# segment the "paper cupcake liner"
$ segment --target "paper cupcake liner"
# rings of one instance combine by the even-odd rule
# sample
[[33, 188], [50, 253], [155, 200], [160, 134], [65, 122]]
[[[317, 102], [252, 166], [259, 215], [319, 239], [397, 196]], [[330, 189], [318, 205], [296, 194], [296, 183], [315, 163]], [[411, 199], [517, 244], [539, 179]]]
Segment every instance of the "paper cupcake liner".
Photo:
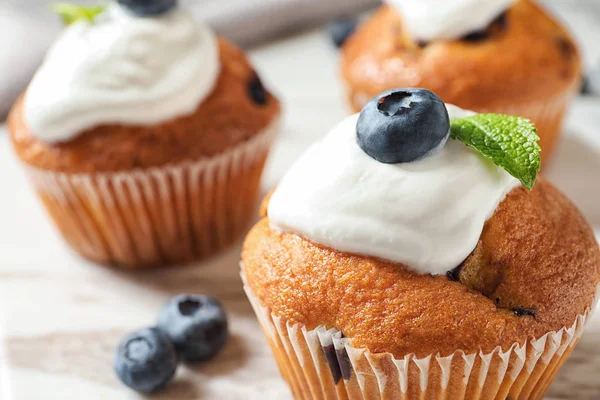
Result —
[[262, 171], [278, 124], [274, 122], [269, 128], [245, 142], [214, 157], [155, 168], [133, 170], [129, 172], [80, 174], [59, 173], [27, 167], [27, 172], [35, 189], [66, 242], [81, 255], [93, 261], [135, 268], [183, 263], [209, 256], [237, 239], [243, 232], [254, 215]]
[[[492, 107], [484, 107], [472, 110], [480, 113], [487, 112], [492, 112], [501, 114], [514, 115], [525, 117], [533, 121], [537, 128], [540, 139], [540, 145], [542, 148], [542, 159], [543, 163], [551, 158], [563, 128], [563, 121], [568, 108], [577, 94], [579, 87], [579, 80], [576, 80], [572, 86], [557, 95], [533, 102], [523, 103], [516, 103], [505, 105], [495, 105]], [[355, 111], [359, 111], [372, 98], [365, 93], [349, 89], [351, 105]]]
[[323, 399], [327, 400], [358, 399], [372, 400], [379, 399], [444, 399], [449, 400], [502, 399], [541, 399], [582, 334], [587, 315], [579, 315], [573, 325], [522, 344], [516, 343], [504, 352], [499, 346], [489, 353], [466, 353], [459, 350], [446, 357], [434, 354], [421, 358], [411, 354], [399, 359], [388, 353], [371, 353], [368, 349], [353, 347], [349, 338], [343, 338], [340, 331], [321, 326], [311, 331], [301, 324], [288, 322], [263, 306], [246, 283], [243, 275], [245, 290], [273, 352], [283, 377], [288, 383], [296, 399]]

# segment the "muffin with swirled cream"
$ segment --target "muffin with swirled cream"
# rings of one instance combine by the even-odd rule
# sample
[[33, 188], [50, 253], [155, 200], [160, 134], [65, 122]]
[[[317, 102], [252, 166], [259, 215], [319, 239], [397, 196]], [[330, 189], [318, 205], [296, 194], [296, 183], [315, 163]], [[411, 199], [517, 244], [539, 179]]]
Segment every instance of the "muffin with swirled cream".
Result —
[[94, 261], [134, 268], [182, 263], [207, 257], [240, 237], [254, 214], [261, 173], [278, 124], [280, 106], [276, 98], [268, 92], [242, 51], [214, 34], [208, 27], [198, 23], [174, 1], [119, 1], [95, 12], [75, 7], [77, 20], [67, 27], [50, 50], [26, 91], [13, 107], [8, 123], [13, 145], [48, 212], [65, 239], [78, 253]]
[[495, 112], [522, 116], [530, 119], [538, 126], [544, 160], [548, 160], [554, 150], [561, 130], [563, 118], [580, 85], [582, 65], [578, 48], [569, 32], [533, 0], [462, 0], [458, 1], [412, 0], [387, 0], [385, 4], [349, 38], [344, 47], [341, 64], [342, 75], [347, 86], [350, 104], [355, 111], [359, 111], [369, 98], [386, 89], [405, 86], [423, 87], [436, 92], [445, 102], [480, 112]]
[[263, 219], [247, 235], [242, 254], [242, 272], [246, 290], [283, 375], [297, 399], [385, 399], [408, 398], [485, 399], [541, 399], [582, 332], [588, 313], [593, 309], [600, 280], [600, 251], [592, 230], [574, 205], [547, 180], [538, 177], [540, 151], [534, 126], [527, 119], [494, 114], [479, 114], [444, 104], [435, 94], [423, 89], [395, 89], [374, 97], [359, 114], [348, 117], [300, 157], [262, 206]]

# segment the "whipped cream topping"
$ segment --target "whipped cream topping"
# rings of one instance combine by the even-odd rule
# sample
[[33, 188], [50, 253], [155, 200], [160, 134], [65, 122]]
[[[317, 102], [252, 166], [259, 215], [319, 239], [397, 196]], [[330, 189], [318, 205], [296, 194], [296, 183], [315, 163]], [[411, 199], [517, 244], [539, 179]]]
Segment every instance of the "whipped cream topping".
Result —
[[416, 40], [425, 41], [431, 41], [436, 39], [447, 40], [457, 39], [472, 32], [485, 29], [492, 21], [513, 4], [517, 0], [384, 0], [399, 12], [407, 29]]
[[[316, 243], [346, 252], [372, 256], [400, 263], [420, 273], [443, 274], [455, 268], [466, 259], [476, 246], [486, 220], [492, 216], [500, 203], [511, 190], [520, 185], [519, 181], [472, 149], [457, 141], [451, 140], [437, 152], [413, 162], [398, 164], [382, 164], [369, 156], [357, 145], [356, 130], [357, 114], [344, 120], [320, 141], [310, 147], [296, 162], [280, 183], [269, 202], [268, 215], [273, 228], [294, 233]], [[475, 114], [447, 104], [451, 120]]]
[[34, 136], [46, 142], [57, 142], [69, 140], [85, 130], [104, 123], [113, 123], [151, 125], [194, 112], [203, 99], [211, 92], [218, 78], [220, 68], [217, 38], [209, 28], [196, 22], [191, 16], [179, 9], [157, 17], [139, 18], [117, 4], [113, 4], [93, 22], [78, 22], [66, 28], [47, 54], [45, 60], [31, 82], [24, 99], [24, 118]]

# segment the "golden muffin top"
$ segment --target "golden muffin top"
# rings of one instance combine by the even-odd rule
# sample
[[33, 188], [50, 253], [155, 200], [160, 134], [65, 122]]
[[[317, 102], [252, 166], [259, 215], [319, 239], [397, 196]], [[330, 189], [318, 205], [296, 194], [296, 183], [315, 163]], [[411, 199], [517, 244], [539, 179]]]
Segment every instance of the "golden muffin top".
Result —
[[[483, 107], [491, 109], [497, 104], [533, 102], [562, 92], [567, 88], [578, 84], [581, 73], [580, 56], [571, 36], [563, 27], [531, 0], [519, 0], [483, 32], [479, 32], [459, 40], [438, 40], [427, 43], [417, 43], [403, 27], [402, 17], [390, 6], [383, 6], [350, 37], [344, 46], [341, 64], [342, 75], [354, 93], [361, 93], [367, 99], [384, 90], [396, 87], [422, 87], [437, 93], [445, 102], [469, 109], [479, 110]], [[356, 111], [364, 105], [354, 101], [353, 105]]]
[[110, 172], [140, 168], [148, 168], [214, 156], [261, 133], [276, 119], [280, 111], [280, 106], [276, 98], [264, 89], [256, 73], [241, 50], [224, 40], [219, 40], [221, 71], [212, 93], [202, 101], [194, 113], [152, 126], [116, 125], [102, 125], [89, 129], [71, 140], [60, 143], [47, 143], [36, 138], [25, 123], [23, 112], [23, 98], [18, 100], [10, 114], [8, 124], [13, 144], [19, 157], [29, 165], [47, 170], [74, 173]]
[[345, 253], [312, 243], [295, 234], [277, 231], [271, 228], [266, 211], [267, 198], [263, 206], [263, 218], [249, 233], [242, 252], [243, 270], [249, 286], [264, 306], [293, 323], [300, 323], [312, 329], [320, 325], [338, 329], [357, 347], [365, 347], [374, 352], [388, 352], [399, 358], [411, 352], [420, 357], [435, 353], [447, 355], [459, 349], [468, 352], [483, 351], [488, 352], [499, 346], [505, 349], [518, 342], [540, 337], [549, 332], [572, 326], [578, 316], [587, 312], [593, 303], [600, 280], [600, 252], [592, 230], [574, 205], [549, 182], [540, 178], [531, 192], [520, 186], [512, 190], [485, 225], [476, 249], [458, 268], [447, 275], [419, 274], [402, 265], [371, 257]]

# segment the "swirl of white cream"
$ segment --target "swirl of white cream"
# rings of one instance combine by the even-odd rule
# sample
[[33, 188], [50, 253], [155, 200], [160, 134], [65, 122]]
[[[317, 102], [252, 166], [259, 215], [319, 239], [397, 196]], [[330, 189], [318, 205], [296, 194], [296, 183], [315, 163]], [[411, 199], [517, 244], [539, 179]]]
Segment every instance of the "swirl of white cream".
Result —
[[[453, 139], [438, 151], [414, 162], [398, 164], [382, 164], [369, 156], [357, 145], [356, 128], [357, 114], [344, 120], [326, 136], [307, 150], [297, 161], [283, 178], [269, 202], [268, 215], [274, 229], [295, 233], [313, 242], [345, 252], [372, 256], [401, 263], [420, 273], [443, 274], [457, 267], [476, 247], [485, 222], [493, 215], [498, 205], [512, 189], [520, 185], [519, 181], [472, 149]], [[451, 119], [474, 114], [452, 106], [447, 106]]]
[[517, 0], [384, 0], [399, 12], [407, 29], [416, 40], [428, 42], [437, 39], [443, 39], [450, 40], [459, 38], [472, 32], [485, 29], [492, 21], [513, 4]]
[[196, 22], [191, 16], [179, 9], [157, 17], [147, 18], [137, 17], [117, 4], [113, 4], [92, 22], [77, 22], [66, 29], [48, 52], [44, 61], [31, 82], [24, 99], [24, 118], [33, 135], [41, 140], [52, 143], [70, 140], [85, 130], [101, 124], [111, 123], [151, 125], [194, 112], [203, 99], [210, 94], [218, 78], [220, 67], [217, 38], [209, 28]]

